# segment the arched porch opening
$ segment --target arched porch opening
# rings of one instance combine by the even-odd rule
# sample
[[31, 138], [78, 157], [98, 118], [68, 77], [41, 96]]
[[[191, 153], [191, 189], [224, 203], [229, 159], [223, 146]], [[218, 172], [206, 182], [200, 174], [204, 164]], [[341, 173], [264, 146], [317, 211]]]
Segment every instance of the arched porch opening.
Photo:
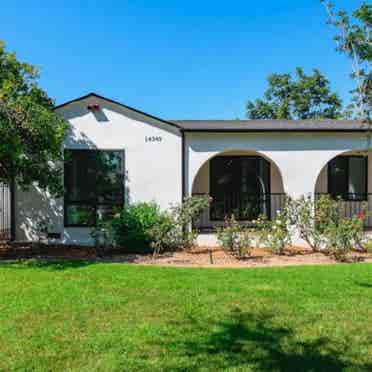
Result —
[[233, 215], [239, 222], [249, 225], [260, 215], [264, 215], [270, 219], [283, 207], [285, 197], [282, 176], [280, 171], [276, 164], [270, 159], [256, 151], [231, 150], [219, 153], [204, 162], [197, 172], [192, 184], [192, 195], [208, 194], [213, 198], [210, 207], [195, 224], [199, 230], [211, 230], [223, 224], [225, 217]]
[[[323, 167], [318, 175], [314, 189], [315, 198], [325, 195], [342, 200], [342, 207], [340, 212], [345, 217], [350, 217], [357, 216], [366, 211], [372, 212], [372, 152], [364, 150], [354, 150], [342, 153], [328, 161]], [[365, 228], [372, 228], [372, 216], [367, 215], [365, 222]]]

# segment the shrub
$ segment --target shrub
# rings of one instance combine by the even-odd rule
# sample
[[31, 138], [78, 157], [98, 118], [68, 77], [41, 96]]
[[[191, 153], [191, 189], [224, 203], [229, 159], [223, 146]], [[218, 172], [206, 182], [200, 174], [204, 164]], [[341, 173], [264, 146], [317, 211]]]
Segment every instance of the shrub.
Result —
[[188, 248], [193, 245], [197, 233], [189, 228], [193, 219], [196, 218], [209, 206], [210, 200], [209, 196], [186, 197], [184, 202], [171, 207], [170, 211], [161, 211], [158, 205], [154, 202], [148, 203], [144, 202], [126, 206], [119, 210], [111, 220], [105, 221], [100, 221], [95, 229], [93, 229], [91, 234], [95, 240], [97, 246], [114, 245], [124, 247], [127, 251], [138, 252], [147, 252], [152, 251], [157, 254], [165, 250], [171, 250], [183, 248]]
[[353, 250], [358, 245], [362, 238], [363, 232], [363, 219], [356, 217], [350, 218], [340, 218], [337, 223], [331, 222], [324, 227], [323, 234], [326, 244], [326, 248], [325, 252], [334, 256], [336, 260], [341, 261], [346, 261], [347, 256], [349, 252]]
[[328, 195], [321, 195], [314, 200], [313, 210], [314, 216], [314, 225], [316, 229], [322, 233], [326, 227], [330, 224], [335, 224], [337, 225], [340, 220], [342, 211], [344, 210], [341, 199], [335, 199]]
[[141, 252], [147, 252], [151, 250], [151, 245], [153, 238], [149, 231], [155, 226], [163, 224], [168, 217], [165, 212], [162, 212], [157, 204], [152, 202], [148, 203], [142, 202], [136, 204], [125, 206], [120, 210], [118, 212], [110, 223], [112, 228], [113, 239], [117, 245], [121, 246], [130, 251]]
[[154, 255], [158, 254], [162, 251], [166, 250], [183, 249], [187, 249], [194, 245], [197, 234], [197, 232], [192, 230], [192, 221], [200, 216], [200, 215], [209, 205], [211, 200], [209, 196], [205, 195], [200, 196], [194, 196], [185, 198], [182, 204], [177, 204], [171, 207], [170, 211], [163, 220], [162, 223], [157, 224], [151, 228], [149, 232], [152, 238], [152, 246], [154, 250]]
[[197, 235], [197, 231], [192, 230], [192, 224], [193, 220], [199, 218], [203, 211], [208, 208], [211, 201], [211, 198], [207, 195], [201, 195], [199, 196], [195, 196], [187, 197], [184, 199], [182, 204], [178, 204], [172, 207], [171, 208], [171, 214], [174, 221], [174, 227], [175, 225], [174, 233], [175, 237], [174, 238], [178, 246], [182, 248], [187, 248], [191, 247], [194, 243]]
[[290, 199], [287, 199], [282, 210], [277, 211], [275, 218], [269, 221], [266, 216], [261, 216], [254, 222], [258, 230], [259, 238], [259, 244], [263, 244], [272, 251], [277, 254], [283, 254], [286, 246], [291, 245], [292, 241], [292, 235], [290, 228], [294, 221], [293, 211], [292, 207], [292, 203]]
[[171, 215], [169, 213], [165, 213], [163, 218], [161, 222], [155, 225], [149, 229], [149, 234], [151, 238], [151, 247], [153, 251], [153, 255], [156, 256], [163, 251], [168, 250], [173, 250], [177, 248], [177, 244], [173, 238], [172, 232], [174, 229], [174, 222]]
[[112, 247], [117, 245], [114, 239], [114, 235], [113, 228], [111, 220], [104, 220], [100, 218], [97, 223], [97, 225], [92, 229], [90, 234], [94, 240], [96, 252], [97, 256], [103, 257], [105, 255], [105, 251], [107, 247]]
[[363, 212], [359, 216], [349, 217], [343, 217], [345, 210], [345, 203], [340, 199], [336, 200], [327, 195], [322, 195], [314, 201], [310, 196], [301, 198], [294, 202], [296, 226], [300, 232], [300, 237], [304, 239], [314, 251], [321, 251], [325, 253], [333, 255], [338, 260], [345, 260], [348, 253], [354, 249], [364, 250], [363, 243], [363, 221], [366, 216]]
[[366, 240], [367, 241], [363, 242], [363, 249], [367, 252], [372, 253], [372, 239], [370, 238], [366, 238]]
[[235, 218], [233, 214], [230, 218], [226, 217], [224, 222], [224, 226], [217, 229], [217, 238], [220, 243], [224, 249], [228, 252], [241, 259], [251, 254], [252, 246], [252, 242], [251, 229], [246, 228], [239, 224]]
[[321, 225], [325, 225], [326, 220], [327, 222], [326, 212], [323, 207], [327, 204], [322, 200], [323, 196], [320, 197], [319, 204], [319, 208], [315, 209], [313, 197], [309, 196], [303, 196], [297, 200], [293, 201], [293, 207], [294, 211], [293, 215], [295, 220], [295, 224], [298, 230], [300, 237], [311, 247], [313, 251], [319, 251], [324, 242]]

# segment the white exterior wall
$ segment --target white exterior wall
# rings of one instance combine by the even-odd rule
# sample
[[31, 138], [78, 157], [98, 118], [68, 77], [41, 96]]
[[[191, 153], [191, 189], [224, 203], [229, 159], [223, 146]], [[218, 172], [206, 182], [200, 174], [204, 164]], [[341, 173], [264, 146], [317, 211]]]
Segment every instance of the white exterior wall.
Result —
[[[108, 149], [124, 150], [126, 177], [125, 185], [127, 201], [131, 203], [141, 201], [156, 201], [164, 210], [172, 203], [180, 202], [182, 198], [182, 138], [179, 130], [156, 119], [96, 97], [90, 97], [61, 107], [58, 111], [72, 125], [65, 142], [65, 148], [76, 149]], [[327, 192], [326, 163], [336, 156], [349, 151], [366, 150], [368, 145], [365, 134], [361, 133], [231, 133], [185, 133], [185, 148], [184, 167], [185, 171], [184, 188], [187, 194], [209, 192], [209, 159], [216, 155], [228, 152], [258, 153], [271, 161], [271, 193], [286, 193], [294, 197], [315, 192]], [[42, 218], [47, 218], [53, 228], [49, 231], [61, 234], [63, 243], [72, 244], [91, 244], [90, 230], [86, 228], [64, 228], [63, 199], [54, 199], [34, 186], [27, 192], [17, 191], [15, 196], [16, 202], [16, 240], [37, 240], [37, 223]], [[96, 103], [100, 104], [100, 111], [94, 114], [87, 109], [87, 105]], [[372, 192], [372, 157], [369, 162], [369, 191]], [[161, 141], [146, 142], [145, 137], [161, 137]]]
[[185, 182], [185, 188], [191, 195], [193, 182], [199, 170], [209, 159], [218, 154], [233, 151], [256, 151], [276, 164], [282, 176], [284, 192], [294, 197], [314, 193], [316, 181], [320, 172], [330, 159], [345, 152], [353, 150], [364, 150], [368, 149], [366, 136], [361, 133], [350, 134], [346, 133], [239, 133], [199, 133], [187, 133], [185, 140], [185, 161], [188, 172]]
[[[131, 203], [141, 201], [156, 201], [162, 209], [168, 208], [170, 203], [180, 202], [182, 198], [181, 134], [177, 128], [157, 120], [110, 102], [94, 97], [90, 97], [63, 107], [57, 111], [71, 124], [71, 129], [65, 141], [65, 148], [74, 149], [113, 149], [124, 150], [124, 158], [126, 175], [125, 188], [126, 199]], [[63, 199], [55, 200], [35, 187], [28, 192], [17, 191], [16, 196], [16, 240], [33, 240], [37, 239], [36, 227], [39, 217], [47, 217], [53, 227], [51, 232], [62, 233], [62, 242], [66, 243], [91, 244], [90, 229], [86, 228], [64, 228], [63, 221]], [[87, 109], [87, 104], [100, 104], [100, 111], [94, 114]], [[146, 142], [145, 137], [161, 137], [161, 141]]]
[[[241, 133], [237, 134], [229, 133], [199, 133], [187, 133], [185, 140], [185, 162], [188, 173], [185, 183], [185, 189], [191, 194], [193, 190], [193, 184], [198, 177], [198, 172], [206, 173], [205, 165], [212, 157], [226, 152], [249, 151], [255, 151], [275, 163], [282, 177], [284, 192], [293, 197], [304, 195], [313, 194], [317, 182], [317, 192], [327, 192], [327, 181], [326, 164], [336, 156], [351, 151], [363, 151], [368, 149], [368, 143], [365, 135], [358, 133], [353, 134], [345, 133], [266, 133]], [[204, 246], [214, 246], [218, 244], [214, 234], [198, 236], [198, 244]], [[369, 171], [368, 190], [372, 193], [372, 161], [369, 161]], [[295, 231], [292, 242], [296, 245], [307, 245], [304, 241], [299, 238]], [[274, 186], [271, 191], [276, 193]], [[271, 176], [273, 181], [273, 172]], [[194, 184], [197, 186], [199, 182]]]

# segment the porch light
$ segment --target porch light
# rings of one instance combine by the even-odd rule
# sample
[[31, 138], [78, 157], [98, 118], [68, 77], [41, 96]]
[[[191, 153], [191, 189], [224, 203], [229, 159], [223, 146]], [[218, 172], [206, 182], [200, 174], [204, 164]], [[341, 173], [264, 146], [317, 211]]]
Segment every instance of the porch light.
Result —
[[90, 111], [95, 112], [93, 111], [98, 111], [100, 108], [99, 104], [95, 103], [96, 104], [91, 104], [87, 106], [87, 109]]

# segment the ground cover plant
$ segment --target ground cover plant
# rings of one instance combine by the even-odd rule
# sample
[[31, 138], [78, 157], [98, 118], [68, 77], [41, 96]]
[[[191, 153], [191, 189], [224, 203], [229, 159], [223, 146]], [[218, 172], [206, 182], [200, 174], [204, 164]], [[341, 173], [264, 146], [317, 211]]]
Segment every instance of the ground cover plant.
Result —
[[188, 371], [211, 370], [247, 371], [367, 371], [372, 369], [372, 264], [366, 264], [254, 269], [192, 269], [93, 263], [79, 261], [51, 262], [29, 261], [18, 263], [1, 263], [0, 268], [0, 341], [1, 347], [0, 370], [109, 371], [119, 370], [142, 371]]

